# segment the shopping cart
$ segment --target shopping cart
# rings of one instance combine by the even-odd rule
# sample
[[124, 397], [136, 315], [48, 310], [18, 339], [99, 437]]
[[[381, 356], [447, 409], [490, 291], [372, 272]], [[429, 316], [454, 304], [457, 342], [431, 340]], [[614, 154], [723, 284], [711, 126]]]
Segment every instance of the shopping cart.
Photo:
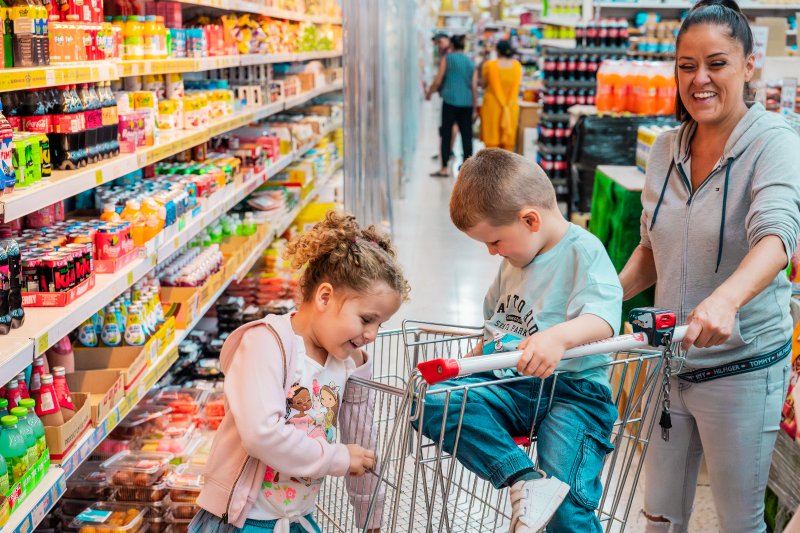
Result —
[[[424, 417], [425, 400], [434, 394], [451, 395], [455, 390], [492, 386], [496, 383], [476, 385], [453, 385], [429, 390], [429, 385], [458, 376], [516, 366], [520, 352], [467, 358], [482, 339], [482, 329], [406, 320], [402, 329], [382, 333], [369, 348], [374, 367], [373, 381], [354, 380], [348, 385], [369, 400], [361, 403], [355, 415], [372, 421], [373, 434], [363, 435], [360, 444], [377, 450], [378, 462], [374, 470], [358, 480], [327, 477], [318, 499], [317, 520], [324, 532], [363, 532], [364, 508], [368, 517], [379, 517], [383, 532], [441, 532], [456, 533], [479, 532], [507, 532], [510, 524], [510, 507], [507, 490], [498, 490], [466, 469], [443, 449], [444, 428], [436, 441], [422, 436], [411, 425]], [[569, 351], [565, 357], [612, 353], [611, 361], [606, 364], [618, 413], [611, 438], [615, 449], [606, 457], [601, 477], [603, 492], [597, 512], [605, 532], [625, 531], [644, 457], [656, 417], [643, 417], [654, 402], [664, 401], [662, 391], [667, 387], [664, 407], [668, 409], [668, 379], [672, 353], [671, 344], [682, 339], [685, 327], [674, 329], [674, 320], [661, 329], [651, 321], [657, 315], [648, 309], [649, 321], [637, 321], [636, 333], [580, 347]], [[536, 462], [537, 426], [526, 435], [514, 436]], [[557, 374], [551, 388], [539, 387], [538, 407], [543, 401], [550, 407]], [[458, 409], [461, 417], [469, 395], [467, 390], [461, 403], [449, 404], [449, 409]], [[456, 431], [456, 456], [461, 429], [461, 418]], [[357, 499], [348, 496], [347, 482]], [[518, 376], [508, 380], [538, 379]], [[355, 513], [353, 503], [361, 510]]]

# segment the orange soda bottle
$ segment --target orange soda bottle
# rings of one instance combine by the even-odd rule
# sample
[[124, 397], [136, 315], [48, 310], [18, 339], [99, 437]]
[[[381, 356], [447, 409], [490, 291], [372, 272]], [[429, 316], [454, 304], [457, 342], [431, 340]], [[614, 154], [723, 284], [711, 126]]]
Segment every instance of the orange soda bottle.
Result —
[[135, 247], [142, 247], [146, 241], [145, 238], [145, 218], [141, 211], [140, 201], [133, 199], [127, 201], [125, 207], [120, 215], [123, 221], [131, 222], [131, 236]]
[[596, 77], [597, 81], [596, 98], [595, 104], [598, 112], [608, 112], [612, 110], [613, 87], [611, 79], [613, 75], [615, 61], [609, 60], [604, 60], [598, 69]]

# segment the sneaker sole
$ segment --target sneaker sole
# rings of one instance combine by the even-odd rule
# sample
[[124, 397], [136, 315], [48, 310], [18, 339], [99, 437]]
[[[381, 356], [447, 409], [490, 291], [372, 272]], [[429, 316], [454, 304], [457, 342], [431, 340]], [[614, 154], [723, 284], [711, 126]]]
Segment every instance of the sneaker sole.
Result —
[[547, 517], [543, 524], [535, 531], [539, 532], [544, 531], [544, 529], [549, 522], [568, 494], [570, 489], [568, 484], [562, 482], [558, 490], [548, 504], [544, 516]]

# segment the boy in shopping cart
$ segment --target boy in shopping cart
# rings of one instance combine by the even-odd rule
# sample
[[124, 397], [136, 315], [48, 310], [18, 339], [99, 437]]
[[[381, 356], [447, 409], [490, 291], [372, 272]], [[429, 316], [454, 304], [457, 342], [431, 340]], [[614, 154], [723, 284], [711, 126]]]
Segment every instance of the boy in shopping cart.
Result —
[[[607, 370], [610, 354], [561, 361], [566, 349], [612, 336], [620, 327], [622, 292], [615, 269], [599, 240], [585, 230], [566, 221], [557, 207], [554, 188], [540, 166], [516, 154], [498, 149], [486, 149], [464, 162], [451, 197], [450, 212], [454, 224], [471, 238], [485, 244], [490, 254], [504, 258], [484, 300], [484, 340], [473, 355], [519, 350], [524, 352], [517, 368], [462, 377], [456, 383], [479, 385], [470, 389], [462, 420], [461, 411], [464, 389], [452, 391], [442, 447], [452, 454], [460, 418], [462, 422], [456, 457], [466, 467], [498, 488], [509, 487], [512, 507], [511, 533], [534, 533], [547, 525], [548, 531], [586, 533], [602, 531], [595, 511], [603, 491], [599, 477], [605, 455], [613, 449], [609, 439], [616, 416]], [[440, 440], [446, 394], [428, 394], [425, 400], [422, 433], [434, 440]], [[536, 426], [539, 470], [512, 437], [529, 435]], [[521, 374], [539, 379], [510, 379]]]

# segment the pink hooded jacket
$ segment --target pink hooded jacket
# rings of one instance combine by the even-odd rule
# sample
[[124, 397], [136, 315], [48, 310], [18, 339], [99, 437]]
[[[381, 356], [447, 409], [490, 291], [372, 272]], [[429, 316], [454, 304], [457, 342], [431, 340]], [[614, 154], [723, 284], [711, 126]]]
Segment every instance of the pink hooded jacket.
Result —
[[[259, 493], [268, 465], [291, 476], [314, 478], [348, 475], [349, 453], [345, 445], [341, 443], [332, 444], [313, 438], [285, 423], [286, 395], [291, 384], [286, 377], [294, 375], [298, 362], [296, 338], [288, 315], [269, 315], [263, 319], [246, 324], [234, 331], [225, 341], [220, 357], [222, 369], [225, 375], [226, 414], [215, 437], [205, 471], [205, 484], [197, 502], [202, 508], [236, 527], [242, 527]], [[375, 398], [374, 392], [348, 382], [339, 416], [343, 443], [353, 443], [374, 450], [376, 437], [372, 422]], [[375, 477], [369, 473], [360, 478], [347, 477], [347, 486], [356, 521], [363, 527], [380, 529], [382, 519], [383, 493], [382, 488], [375, 498], [375, 508], [365, 525], [369, 505], [376, 487]], [[367, 361], [350, 375], [368, 380], [372, 377], [372, 362]], [[285, 364], [278, 342], [267, 326], [272, 326], [283, 343], [286, 355]]]

